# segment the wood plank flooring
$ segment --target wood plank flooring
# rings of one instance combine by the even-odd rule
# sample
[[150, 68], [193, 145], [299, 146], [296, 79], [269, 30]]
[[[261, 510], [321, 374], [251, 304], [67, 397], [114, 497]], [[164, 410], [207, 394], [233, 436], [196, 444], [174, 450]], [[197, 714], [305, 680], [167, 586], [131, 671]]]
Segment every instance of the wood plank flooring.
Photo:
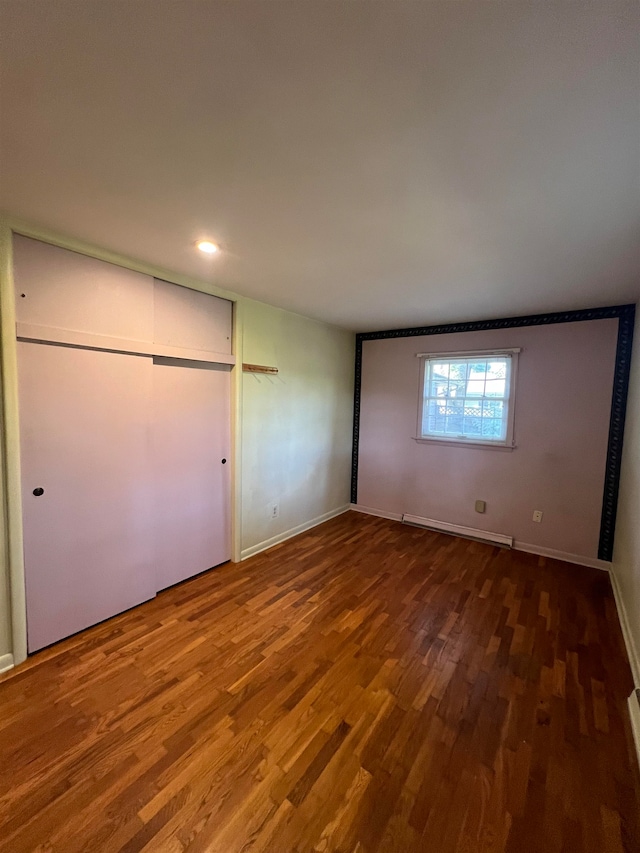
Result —
[[640, 850], [639, 787], [626, 706], [632, 683], [608, 577], [602, 572], [499, 549], [350, 512], [242, 564], [228, 564], [159, 595], [156, 599], [41, 653], [0, 680], [0, 848], [8, 853], [139, 853], [308, 853], [454, 853], [608, 853]]

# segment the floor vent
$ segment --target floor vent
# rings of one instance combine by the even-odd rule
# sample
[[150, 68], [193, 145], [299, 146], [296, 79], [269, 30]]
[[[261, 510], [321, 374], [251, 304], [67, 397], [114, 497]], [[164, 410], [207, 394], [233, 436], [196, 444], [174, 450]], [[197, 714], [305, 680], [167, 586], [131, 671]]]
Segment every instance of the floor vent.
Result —
[[501, 534], [463, 526], [403, 513], [402, 520], [405, 523], [439, 532], [479, 541], [486, 542], [508, 548], [513, 547], [513, 537]]

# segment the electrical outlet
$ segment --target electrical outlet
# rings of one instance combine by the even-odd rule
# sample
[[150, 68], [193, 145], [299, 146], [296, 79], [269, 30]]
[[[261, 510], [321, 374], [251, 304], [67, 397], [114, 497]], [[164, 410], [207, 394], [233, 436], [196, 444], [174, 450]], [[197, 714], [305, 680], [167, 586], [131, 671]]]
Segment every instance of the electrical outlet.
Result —
[[533, 522], [539, 523], [542, 522], [543, 516], [543, 512], [539, 510], [535, 510], [533, 513], [533, 519], [532, 517]]
[[273, 503], [272, 505], [271, 503], [271, 518], [278, 518], [279, 516], [279, 506], [277, 503]]
[[479, 513], [484, 513], [486, 510], [486, 502], [482, 500], [476, 500], [475, 503], [475, 511]]

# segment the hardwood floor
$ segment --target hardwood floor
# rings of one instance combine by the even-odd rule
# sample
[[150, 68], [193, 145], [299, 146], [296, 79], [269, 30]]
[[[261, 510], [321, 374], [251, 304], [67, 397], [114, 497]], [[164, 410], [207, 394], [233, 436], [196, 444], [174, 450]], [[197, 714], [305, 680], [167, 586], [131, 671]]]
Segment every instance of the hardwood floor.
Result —
[[450, 537], [350, 512], [241, 564], [228, 564], [159, 595], [156, 599], [35, 656], [0, 681], [0, 848], [8, 853], [204, 852], [433, 853], [547, 853], [639, 851], [639, 787], [626, 706], [632, 683], [608, 577], [601, 572]]

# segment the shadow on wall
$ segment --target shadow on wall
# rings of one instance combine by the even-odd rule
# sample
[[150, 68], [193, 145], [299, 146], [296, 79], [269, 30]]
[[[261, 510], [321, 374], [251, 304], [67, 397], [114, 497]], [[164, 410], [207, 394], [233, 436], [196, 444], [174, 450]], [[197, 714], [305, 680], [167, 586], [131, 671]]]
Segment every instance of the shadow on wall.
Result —
[[[279, 374], [246, 374], [243, 389], [242, 549], [251, 548], [348, 505], [351, 458], [354, 335], [350, 333], [276, 309], [256, 309], [252, 306], [255, 315], [248, 318], [246, 335], [259, 324], [262, 341], [245, 344], [245, 361], [278, 366]], [[274, 504], [278, 506], [277, 518], [272, 513]]]

